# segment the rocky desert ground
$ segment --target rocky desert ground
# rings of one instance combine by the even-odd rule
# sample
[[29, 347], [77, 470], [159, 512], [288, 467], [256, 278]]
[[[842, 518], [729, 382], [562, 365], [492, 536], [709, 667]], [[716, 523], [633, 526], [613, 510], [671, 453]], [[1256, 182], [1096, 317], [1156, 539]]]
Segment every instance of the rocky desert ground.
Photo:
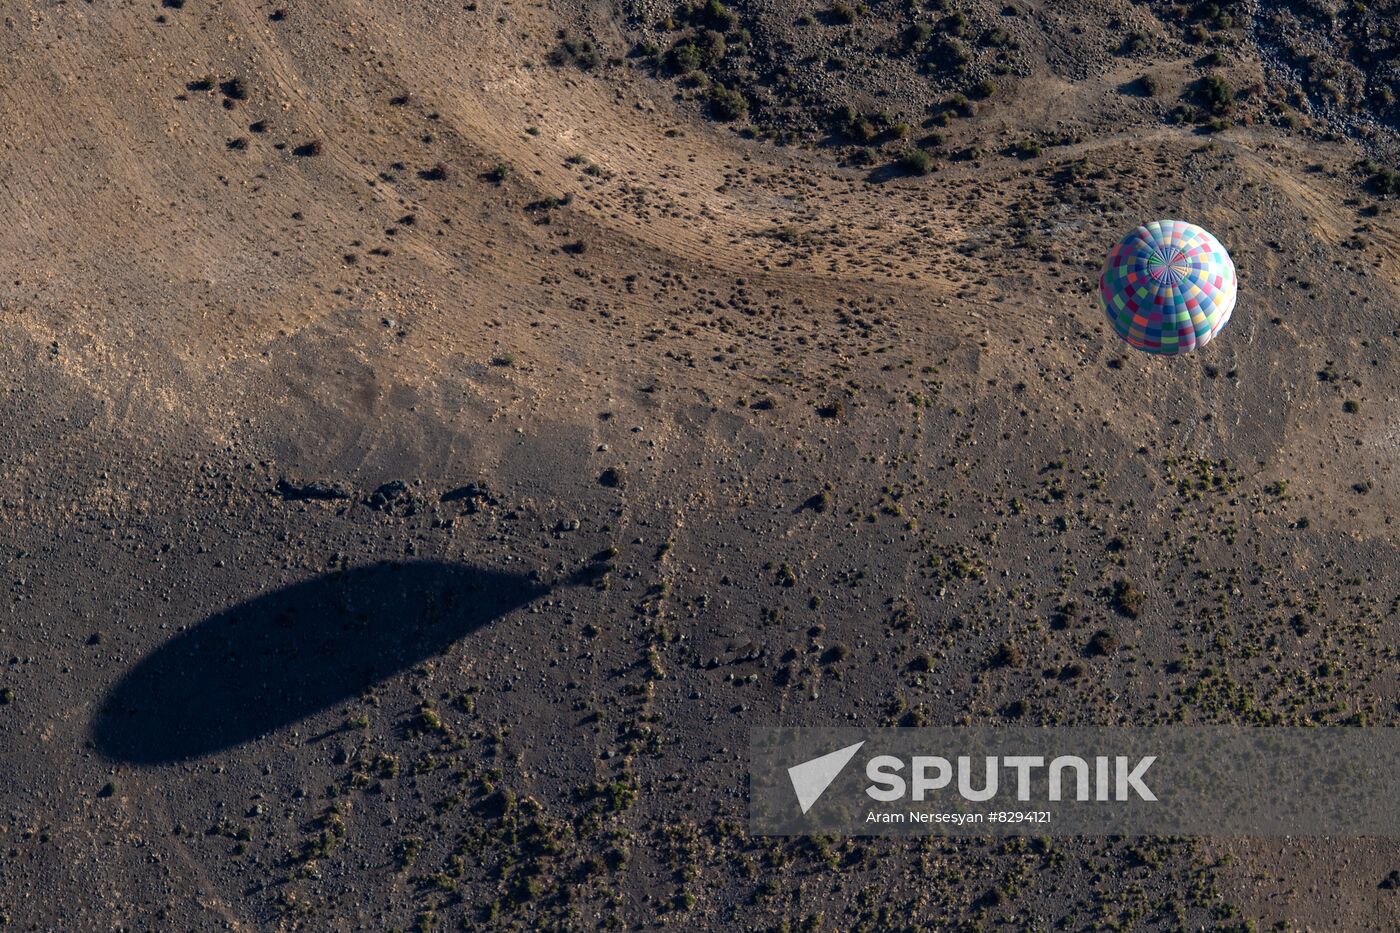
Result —
[[[752, 725], [1091, 724], [1400, 725], [1400, 377], [1400, 12], [1394, 2], [1081, 0], [666, 1], [16, 0], [0, 8], [0, 895], [0, 925], [19, 930], [731, 929], [736, 930], [1390, 930], [1400, 924], [1400, 857], [1387, 839], [788, 839], [747, 832], [747, 732]], [[1200, 222], [1228, 246], [1240, 273], [1240, 303], [1222, 336], [1188, 357], [1156, 359], [1120, 343], [1093, 302], [1104, 251], [1143, 219]]]

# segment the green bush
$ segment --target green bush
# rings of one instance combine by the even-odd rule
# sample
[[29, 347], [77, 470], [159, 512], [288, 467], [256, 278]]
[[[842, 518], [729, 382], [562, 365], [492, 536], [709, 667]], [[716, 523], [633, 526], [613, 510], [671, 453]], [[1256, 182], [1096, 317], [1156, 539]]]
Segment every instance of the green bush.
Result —
[[1151, 36], [1146, 33], [1136, 31], [1131, 33], [1123, 43], [1122, 50], [1125, 54], [1131, 55], [1150, 50], [1153, 44]]
[[844, 125], [843, 132], [853, 140], [862, 144], [872, 142], [878, 135], [878, 131], [874, 124], [869, 118], [862, 116], [856, 116]]
[[708, 99], [710, 112], [716, 119], [727, 122], [735, 121], [746, 116], [748, 112], [748, 102], [742, 94], [721, 85], [715, 85], [709, 90]]
[[1012, 147], [1016, 155], [1023, 159], [1027, 159], [1037, 157], [1041, 155], [1043, 150], [1041, 144], [1037, 140], [1030, 138], [1026, 138], [1015, 143]]
[[907, 172], [920, 175], [927, 174], [932, 168], [932, 157], [922, 149], [913, 148], [908, 150], [901, 155], [898, 161], [898, 166]]
[[1196, 94], [1201, 103], [1208, 107], [1215, 115], [1221, 115], [1228, 110], [1232, 96], [1232, 92], [1227, 82], [1218, 75], [1208, 75], [1200, 80], [1197, 86]]
[[857, 9], [850, 4], [837, 0], [828, 10], [829, 17], [835, 22], [845, 24], [851, 24], [857, 19]]
[[601, 63], [601, 54], [591, 41], [585, 38], [572, 37], [565, 33], [561, 37], [559, 46], [549, 55], [549, 63], [557, 67], [563, 66], [571, 63], [584, 70], [591, 70]]
[[737, 22], [737, 17], [726, 5], [718, 0], [710, 0], [706, 5], [704, 13], [706, 20], [719, 29], [726, 31], [734, 27]]
[[682, 74], [691, 72], [700, 68], [702, 61], [702, 55], [700, 50], [693, 40], [688, 38], [679, 41], [669, 50], [665, 59], [667, 67], [673, 72]]
[[1144, 606], [1146, 599], [1146, 595], [1127, 579], [1120, 579], [1114, 582], [1111, 592], [1111, 601], [1115, 610], [1123, 615], [1134, 619], [1138, 618]]
[[1400, 171], [1389, 168], [1381, 168], [1368, 179], [1367, 186], [1373, 193], [1384, 196], [1393, 196], [1400, 195]]

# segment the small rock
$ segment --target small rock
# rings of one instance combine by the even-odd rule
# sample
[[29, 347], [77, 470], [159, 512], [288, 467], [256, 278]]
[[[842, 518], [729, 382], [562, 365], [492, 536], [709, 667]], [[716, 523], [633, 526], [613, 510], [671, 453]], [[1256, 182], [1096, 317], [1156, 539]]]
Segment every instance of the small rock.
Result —
[[304, 484], [296, 484], [284, 479], [279, 479], [274, 491], [286, 501], [314, 500], [333, 500], [350, 499], [351, 491], [341, 483], [317, 481]]

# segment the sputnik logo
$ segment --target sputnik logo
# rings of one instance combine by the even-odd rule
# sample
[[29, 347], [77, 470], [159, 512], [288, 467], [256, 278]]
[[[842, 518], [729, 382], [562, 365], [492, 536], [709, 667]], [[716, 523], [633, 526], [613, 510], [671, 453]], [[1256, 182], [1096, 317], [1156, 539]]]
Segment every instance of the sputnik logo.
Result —
[[807, 813], [865, 743], [863, 741], [822, 756], [812, 759], [789, 768], [788, 773], [803, 814]]

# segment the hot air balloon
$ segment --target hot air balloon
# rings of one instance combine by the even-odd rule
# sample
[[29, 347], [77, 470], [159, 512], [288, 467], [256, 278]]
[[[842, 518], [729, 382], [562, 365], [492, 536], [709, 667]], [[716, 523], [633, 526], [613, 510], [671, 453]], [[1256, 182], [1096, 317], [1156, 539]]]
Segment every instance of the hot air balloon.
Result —
[[1205, 229], [1180, 220], [1159, 220], [1138, 227], [1110, 251], [1099, 282], [1099, 303], [1119, 337], [1135, 348], [1154, 354], [1177, 355], [1205, 345], [1226, 326], [1236, 302], [1237, 283], [1234, 265], [1221, 243]]

